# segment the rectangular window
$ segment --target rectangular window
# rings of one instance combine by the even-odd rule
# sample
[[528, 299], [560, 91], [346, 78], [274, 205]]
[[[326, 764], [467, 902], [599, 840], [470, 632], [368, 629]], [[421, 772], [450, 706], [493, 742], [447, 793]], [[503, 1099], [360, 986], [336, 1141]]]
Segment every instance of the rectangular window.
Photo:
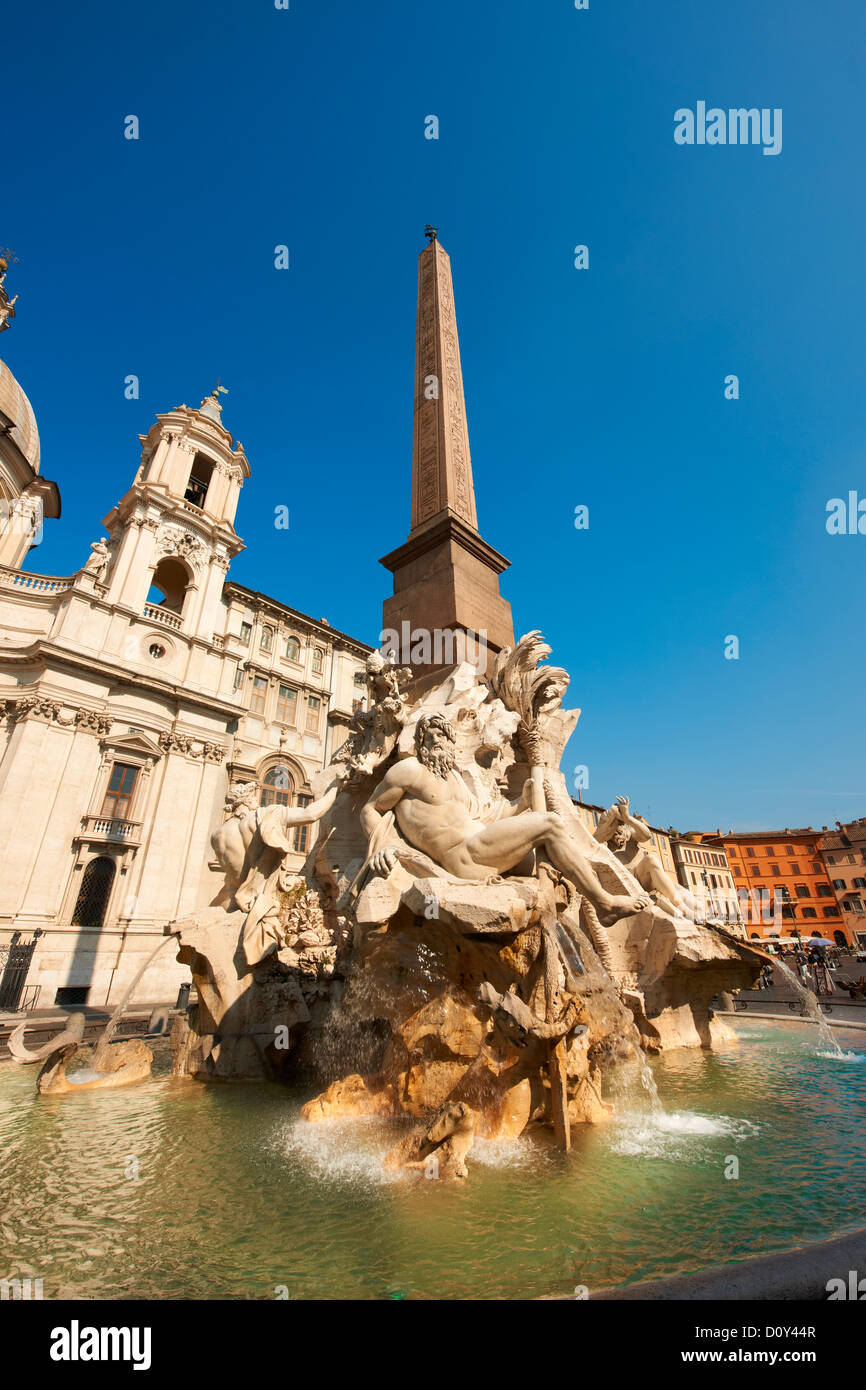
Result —
[[802, 909], [802, 914], [804, 918], [817, 918], [817, 913], [815, 909], [810, 907], [807, 907]]
[[797, 884], [795, 888], [796, 894], [798, 898], [806, 898], [810, 897], [810, 891], [807, 885]]
[[320, 701], [319, 697], [309, 696], [307, 700], [307, 708], [305, 732], [312, 734], [317, 734], [319, 730], [319, 717]]
[[854, 878], [854, 887], [861, 889], [866, 889], [866, 879], [860, 877]]
[[268, 652], [272, 651], [274, 633], [274, 629], [269, 626], [265, 626], [262, 630], [260, 645], [261, 650]]
[[139, 766], [115, 762], [112, 767], [107, 790], [104, 798], [101, 812], [101, 816], [119, 819], [128, 819], [129, 807], [139, 771]]
[[277, 722], [293, 725], [296, 723], [296, 710], [297, 690], [280, 684], [278, 688], [277, 710], [276, 715]]
[[242, 622], [240, 626], [240, 639], [248, 644], [251, 638], [252, 632], [252, 625], [248, 622]]
[[819, 884], [817, 887], [817, 896], [823, 898], [832, 897], [832, 891], [830, 887], [825, 884]]
[[829, 865], [834, 865], [836, 862], [835, 856], [827, 854], [826, 861]]
[[838, 918], [840, 914], [839, 907], [833, 906], [823, 908], [823, 916], [826, 918]]
[[748, 857], [755, 857], [755, 851], [753, 847], [746, 847], [746, 853]]
[[823, 866], [817, 861], [812, 861], [811, 866], [812, 872], [818, 874], [823, 874]]
[[789, 867], [792, 873], [799, 874], [800, 871], [799, 864], [793, 862]]
[[267, 679], [263, 677], [257, 676], [253, 678], [253, 686], [250, 703], [250, 714], [263, 715], [265, 711], [265, 707], [267, 686]]
[[[294, 834], [293, 847], [296, 853], [306, 853], [308, 845], [309, 825], [295, 827]], [[297, 806], [302, 807], [308, 806], [311, 800], [310, 796], [299, 794], [296, 799]]]
[[233, 688], [236, 690], [242, 686], [243, 680], [243, 673], [239, 664], [236, 664], [234, 673]]
[[775, 853], [773, 846], [766, 846], [766, 853], [768, 857], [774, 857]]
[[833, 887], [838, 890], [844, 891], [846, 887], [845, 880], [837, 879], [833, 881]]
[[754, 878], [760, 874], [759, 866], [755, 865], [751, 867], [751, 873]]
[[771, 865], [771, 871], [773, 876], [779, 877], [781, 873], [779, 866], [775, 865]]
[[789, 857], [793, 857], [794, 851], [792, 846], [788, 845], [786, 848], [786, 853]]

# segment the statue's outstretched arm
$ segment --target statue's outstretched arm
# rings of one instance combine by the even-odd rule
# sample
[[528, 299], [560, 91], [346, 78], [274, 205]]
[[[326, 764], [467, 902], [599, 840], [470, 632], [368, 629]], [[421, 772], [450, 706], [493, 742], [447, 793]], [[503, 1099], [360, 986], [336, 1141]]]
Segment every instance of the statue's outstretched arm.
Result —
[[263, 843], [286, 852], [291, 848], [284, 833], [292, 828], [318, 822], [332, 806], [340, 789], [339, 783], [335, 783], [322, 797], [305, 807], [274, 806], [267, 809], [261, 817], [259, 828]]

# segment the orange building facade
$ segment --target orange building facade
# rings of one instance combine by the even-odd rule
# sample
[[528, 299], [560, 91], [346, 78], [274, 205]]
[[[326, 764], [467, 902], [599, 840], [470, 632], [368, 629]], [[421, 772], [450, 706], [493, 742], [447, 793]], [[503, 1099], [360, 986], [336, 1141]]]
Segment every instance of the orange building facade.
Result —
[[847, 937], [857, 943], [861, 949], [866, 947], [866, 818], [850, 822], [836, 824], [836, 828], [822, 837], [822, 858], [832, 883], [842, 916], [842, 924]]
[[760, 938], [791, 935], [797, 931], [804, 938], [819, 934], [840, 945], [856, 945], [856, 938], [844, 919], [822, 853], [822, 844], [827, 830], [803, 829], [732, 833], [701, 836], [703, 843], [723, 847], [735, 882], [748, 936]]

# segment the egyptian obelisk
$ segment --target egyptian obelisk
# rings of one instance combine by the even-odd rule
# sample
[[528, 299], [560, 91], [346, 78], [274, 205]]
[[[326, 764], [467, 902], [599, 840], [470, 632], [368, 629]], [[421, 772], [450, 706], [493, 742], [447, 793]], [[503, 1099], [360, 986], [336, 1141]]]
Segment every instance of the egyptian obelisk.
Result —
[[[493, 654], [515, 642], [510, 604], [500, 595], [498, 577], [511, 563], [483, 540], [478, 530], [450, 261], [433, 228], [427, 228], [428, 243], [419, 256], [416, 333], [411, 528], [407, 541], [380, 561], [393, 575], [394, 593], [383, 604], [383, 629], [405, 634], [408, 628], [433, 634], [451, 631], [477, 636]], [[448, 664], [434, 658], [429, 665]]]

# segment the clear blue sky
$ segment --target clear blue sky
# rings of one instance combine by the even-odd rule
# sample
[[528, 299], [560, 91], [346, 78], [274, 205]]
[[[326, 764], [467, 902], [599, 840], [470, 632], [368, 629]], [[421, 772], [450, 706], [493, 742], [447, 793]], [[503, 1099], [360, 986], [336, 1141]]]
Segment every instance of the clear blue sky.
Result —
[[[866, 486], [866, 233], [866, 9], [860, 0], [655, 0], [593, 0], [583, 13], [568, 0], [293, 0], [287, 13], [265, 0], [153, 0], [137, 5], [58, 2], [12, 8], [3, 31], [3, 243], [21, 257], [7, 280], [20, 314], [0, 346], [37, 410], [46, 474], [60, 482], [64, 508], [29, 567], [62, 575], [82, 565], [103, 516], [129, 485], [154, 413], [199, 400], [219, 378], [230, 387], [223, 418], [252, 460], [236, 524], [247, 545], [231, 576], [373, 643], [391, 578], [376, 562], [408, 533], [416, 267], [425, 221], [435, 222], [452, 260], [481, 532], [514, 563], [502, 580], [520, 632], [540, 626], [573, 679], [568, 701], [584, 710], [563, 765], [587, 764], [594, 802], [625, 792], [652, 821], [699, 828], [824, 824], [866, 813], [863, 584], [866, 536], [828, 537], [826, 500]], [[783, 108], [783, 152], [774, 158], [753, 147], [677, 147], [674, 110], [697, 104]], [[574, 244], [589, 244], [590, 270], [573, 269]], [[275, 244], [290, 246], [291, 270], [273, 269]], [[125, 115], [140, 116], [141, 140], [123, 139]], [[273, 529], [275, 505], [290, 506], [290, 531]], [[124, 400], [126, 374], [140, 376], [141, 399]], [[574, 530], [575, 505], [590, 506], [590, 530]], [[740, 637], [740, 660], [723, 659], [725, 635]], [[739, 375], [741, 399], [724, 400], [726, 374]], [[426, 115], [440, 117], [440, 140], [424, 139]]]

